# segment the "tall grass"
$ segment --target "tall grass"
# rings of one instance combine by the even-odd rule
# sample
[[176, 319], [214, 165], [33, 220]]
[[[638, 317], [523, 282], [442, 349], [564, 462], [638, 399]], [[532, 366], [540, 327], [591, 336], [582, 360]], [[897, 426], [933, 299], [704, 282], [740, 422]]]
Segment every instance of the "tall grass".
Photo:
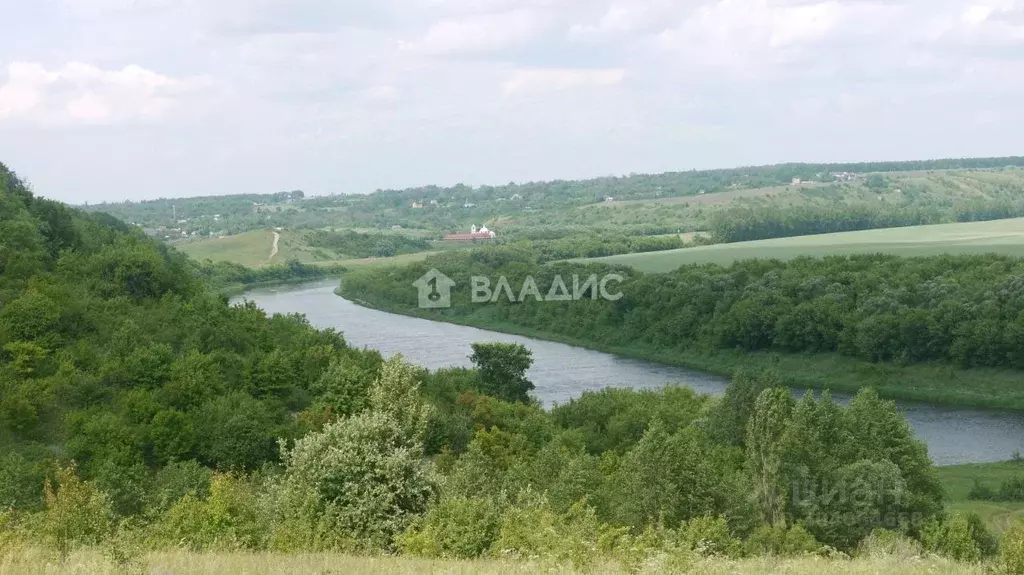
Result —
[[[398, 557], [359, 557], [331, 554], [219, 553], [202, 554], [180, 551], [147, 554], [127, 563], [118, 564], [103, 550], [81, 550], [64, 557], [35, 548], [0, 550], [0, 574], [111, 575], [129, 573], [152, 573], [172, 575], [209, 574], [320, 574], [403, 574], [407, 573], [484, 574], [573, 574], [579, 572], [567, 565], [558, 565], [526, 560], [433, 560]], [[831, 559], [816, 557], [789, 559], [762, 558], [739, 560], [708, 558], [688, 565], [685, 572], [699, 574], [778, 574], [809, 575], [823, 573], [884, 574], [903, 575], [945, 573], [986, 574], [985, 566], [953, 562], [939, 558], [895, 555], [875, 556], [856, 559]], [[599, 575], [626, 573], [618, 564], [604, 563], [587, 569], [586, 573]], [[639, 573], [672, 573], [656, 559], [642, 566]]]

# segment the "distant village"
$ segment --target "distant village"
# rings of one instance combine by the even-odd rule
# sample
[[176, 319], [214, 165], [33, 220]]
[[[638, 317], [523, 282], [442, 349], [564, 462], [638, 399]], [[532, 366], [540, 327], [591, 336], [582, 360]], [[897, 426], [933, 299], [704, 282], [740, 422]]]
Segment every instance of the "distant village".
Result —
[[496, 237], [496, 233], [490, 230], [485, 226], [478, 227], [473, 225], [469, 233], [462, 233], [448, 234], [443, 238], [447, 241], [462, 241], [485, 240], [493, 239]]

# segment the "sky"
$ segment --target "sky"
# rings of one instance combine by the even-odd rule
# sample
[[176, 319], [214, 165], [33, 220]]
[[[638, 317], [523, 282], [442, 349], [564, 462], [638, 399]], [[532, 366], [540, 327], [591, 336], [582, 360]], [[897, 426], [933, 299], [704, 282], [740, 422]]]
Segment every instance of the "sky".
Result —
[[0, 160], [29, 181], [38, 194], [72, 203], [304, 189], [307, 194], [354, 193], [431, 184], [492, 184], [804, 161], [865, 161], [1024, 154], [1024, 0], [0, 0]]

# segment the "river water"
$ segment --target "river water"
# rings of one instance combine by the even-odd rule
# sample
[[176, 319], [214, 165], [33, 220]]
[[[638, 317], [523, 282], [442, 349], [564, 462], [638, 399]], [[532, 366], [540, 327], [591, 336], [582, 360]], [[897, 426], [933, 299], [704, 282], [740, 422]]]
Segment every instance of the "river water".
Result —
[[[728, 384], [725, 378], [682, 368], [608, 354], [568, 345], [393, 314], [361, 307], [335, 295], [336, 280], [328, 282], [252, 290], [232, 301], [251, 300], [269, 313], [297, 313], [305, 315], [313, 326], [340, 330], [351, 346], [375, 348], [387, 357], [399, 352], [409, 361], [431, 369], [452, 366], [470, 366], [471, 343], [490, 341], [522, 343], [533, 352], [534, 364], [527, 375], [536, 387], [534, 395], [547, 405], [563, 403], [588, 391], [609, 387], [658, 388], [670, 383], [679, 383], [702, 393], [720, 395]], [[928, 444], [930, 454], [937, 465], [1007, 461], [1017, 450], [1024, 452], [1024, 413], [956, 407], [914, 402], [899, 402], [899, 406], [912, 425], [918, 437]], [[841, 404], [849, 398], [833, 394]]]

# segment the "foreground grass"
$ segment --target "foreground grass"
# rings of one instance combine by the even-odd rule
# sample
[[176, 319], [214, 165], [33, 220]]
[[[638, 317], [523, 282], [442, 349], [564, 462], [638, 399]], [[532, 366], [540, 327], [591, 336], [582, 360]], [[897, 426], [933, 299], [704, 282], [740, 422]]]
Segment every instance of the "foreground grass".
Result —
[[903, 256], [930, 256], [946, 254], [994, 253], [1011, 256], [1024, 256], [1024, 218], [1005, 220], [880, 229], [713, 245], [639, 254], [630, 254], [583, 260], [626, 265], [645, 272], [665, 272], [674, 270], [684, 265], [711, 263], [727, 265], [739, 260], [756, 258], [786, 260], [801, 256], [817, 257], [869, 253], [885, 253]]
[[[556, 565], [526, 560], [434, 560], [398, 557], [363, 558], [336, 554], [220, 553], [194, 553], [183, 551], [148, 554], [119, 565], [98, 549], [75, 552], [63, 559], [52, 553], [35, 549], [0, 551], [0, 574], [71, 574], [90, 575], [135, 573], [150, 573], [172, 575], [205, 574], [294, 574], [310, 575], [436, 573], [455, 574], [531, 574], [535, 573], [570, 574], [578, 573], [605, 574], [627, 573], [616, 563], [602, 563], [580, 571], [568, 565]], [[641, 568], [640, 573], [682, 572], [700, 574], [802, 574], [837, 573], [865, 574], [933, 574], [938, 573], [979, 574], [987, 572], [984, 566], [951, 562], [937, 557], [895, 556], [877, 556], [850, 560], [812, 557], [792, 559], [759, 558], [742, 560], [704, 559], [688, 565], [684, 571], [653, 561]]]

